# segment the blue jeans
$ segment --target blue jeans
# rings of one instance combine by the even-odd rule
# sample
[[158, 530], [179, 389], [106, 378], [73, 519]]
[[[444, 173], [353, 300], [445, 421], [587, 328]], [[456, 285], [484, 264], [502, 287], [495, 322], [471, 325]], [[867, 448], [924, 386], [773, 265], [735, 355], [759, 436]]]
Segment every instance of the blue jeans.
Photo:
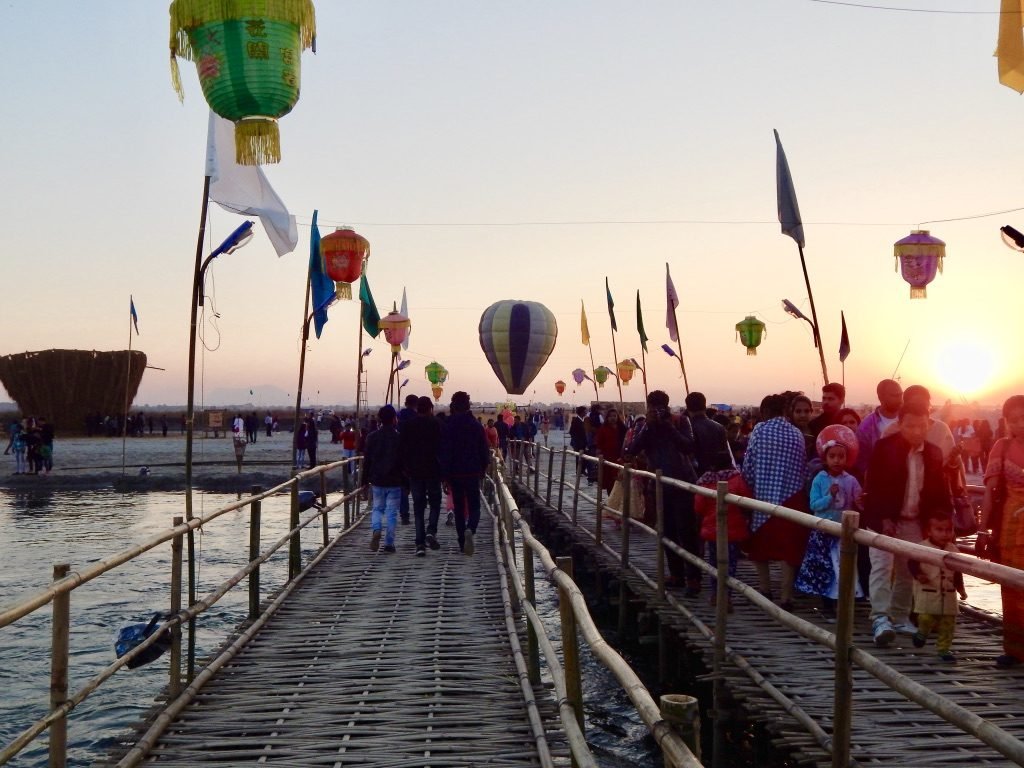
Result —
[[[412, 478], [410, 482], [415, 522], [415, 543], [417, 547], [425, 547], [425, 536], [428, 533], [436, 537], [441, 504], [441, 483], [439, 479], [418, 479]], [[425, 512], [429, 502], [429, 517], [425, 522]]]
[[382, 530], [386, 514], [386, 529], [384, 533], [384, 544], [393, 546], [399, 506], [399, 501], [402, 490], [401, 486], [389, 487], [372, 486], [372, 500], [371, 527], [374, 532]]
[[[475, 533], [479, 522], [481, 510], [480, 487], [480, 480], [476, 477], [458, 477], [449, 479], [448, 483], [452, 492], [455, 522], [459, 544], [461, 549], [464, 543], [465, 529], [468, 528]], [[468, 506], [468, 522], [465, 518], [465, 512]]]

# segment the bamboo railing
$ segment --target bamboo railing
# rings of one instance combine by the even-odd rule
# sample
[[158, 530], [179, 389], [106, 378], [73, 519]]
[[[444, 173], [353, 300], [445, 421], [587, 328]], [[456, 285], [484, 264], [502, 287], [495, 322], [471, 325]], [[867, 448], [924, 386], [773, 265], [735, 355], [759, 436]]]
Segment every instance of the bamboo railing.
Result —
[[[631, 573], [692, 623], [715, 648], [713, 680], [723, 680], [722, 667], [727, 661], [748, 675], [752, 681], [807, 730], [822, 749], [832, 754], [833, 768], [846, 768], [851, 765], [850, 724], [852, 708], [851, 664], [857, 666], [893, 690], [1019, 764], [1024, 765], [1024, 741], [904, 675], [851, 643], [856, 575], [856, 545], [872, 547], [921, 562], [927, 562], [996, 583], [1024, 589], [1024, 571], [964, 554], [944, 552], [859, 528], [859, 513], [847, 510], [840, 524], [799, 511], [728, 493], [724, 483], [712, 489], [606, 461], [601, 457], [532, 443], [511, 452], [510, 474], [539, 500], [579, 528], [600, 549], [619, 560], [621, 571]], [[749, 511], [761, 511], [841, 539], [840, 593], [837, 608], [838, 620], [834, 634], [782, 609], [754, 588], [728, 575], [728, 559], [724, 545], [717, 550], [717, 569], [663, 536], [662, 487], [669, 486], [717, 500], [719, 542], [725, 542], [726, 507], [731, 503]], [[793, 700], [773, 686], [745, 659], [728, 646], [728, 602], [724, 597], [729, 588], [780, 624], [835, 652], [836, 680], [831, 735]], [[655, 483], [657, 529], [629, 517], [628, 503], [623, 502], [625, 513], [605, 505], [599, 485], [595, 496], [582, 492], [580, 480], [586, 463], [595, 464], [601, 474], [608, 466]], [[665, 590], [665, 550], [673, 552], [717, 579], [718, 594], [715, 628], [708, 627], [682, 603]], [[629, 537], [633, 532], [655, 539], [657, 550], [655, 579], [629, 561]], [[607, 513], [622, 520], [623, 540], [621, 552], [601, 540], [602, 519]], [[581, 498], [595, 506], [594, 531], [581, 525], [578, 512]], [[567, 484], [565, 478], [565, 461], [576, 461], [576, 476]], [[555, 452], [561, 455], [561, 478], [552, 477]], [[563, 504], [563, 486], [572, 493], [570, 511]], [[715, 712], [724, 712], [717, 698], [722, 692], [716, 684]], [[531, 450], [536, 453], [531, 468], [523, 458]], [[546, 480], [546, 495], [538, 492], [542, 475]], [[552, 504], [554, 482], [559, 484], [556, 504]], [[625, 612], [628, 601], [620, 599], [620, 612]], [[716, 721], [716, 742], [722, 726]], [[550, 454], [547, 463], [541, 458], [546, 451]], [[714, 751], [716, 767], [720, 751]]]
[[[55, 564], [52, 584], [0, 611], [0, 629], [52, 603], [54, 607], [51, 652], [50, 712], [29, 726], [0, 751], [0, 765], [4, 765], [45, 731], [50, 730], [49, 766], [66, 765], [66, 721], [70, 713], [107, 680], [168, 633], [171, 638], [168, 691], [172, 700], [145, 737], [145, 744], [167, 725], [166, 712], [179, 710], [192, 699], [205, 681], [230, 658], [267, 620], [304, 576], [364, 515], [360, 499], [362, 491], [357, 474], [362, 460], [358, 457], [322, 465], [306, 471], [266, 491], [254, 487], [252, 495], [187, 522], [177, 516], [172, 527], [108, 557], [72, 572], [69, 564]], [[75, 589], [168, 542], [172, 544], [170, 583], [170, 615], [148, 638], [101, 671], [74, 693], [68, 693], [68, 640], [71, 618], [71, 597]], [[250, 507], [248, 562], [193, 605], [182, 609], [182, 538], [190, 529], [201, 529], [227, 513]], [[249, 628], [182, 689], [182, 627], [211, 608], [227, 593], [248, 577]], [[259, 535], [262, 500], [286, 491], [291, 492], [291, 522], [289, 531], [261, 553]], [[288, 544], [289, 548], [289, 579], [272, 602], [260, 613], [259, 567]], [[305, 569], [301, 565], [300, 531], [319, 519], [323, 526], [323, 546]], [[297, 491], [300, 481], [319, 478], [321, 508], [314, 508], [303, 518], [299, 516]], [[354, 476], [353, 489], [328, 502], [325, 477], [339, 469], [345, 477]], [[328, 536], [329, 514], [343, 507], [343, 525], [332, 541]], [[122, 760], [121, 765], [135, 765], [142, 757], [137, 747]]]

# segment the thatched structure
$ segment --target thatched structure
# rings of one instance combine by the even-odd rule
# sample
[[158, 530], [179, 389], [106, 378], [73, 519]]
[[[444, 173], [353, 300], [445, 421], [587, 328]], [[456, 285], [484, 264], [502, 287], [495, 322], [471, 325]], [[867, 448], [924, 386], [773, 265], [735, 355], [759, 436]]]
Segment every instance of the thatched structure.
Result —
[[129, 406], [138, 390], [147, 362], [146, 355], [140, 351], [95, 351], [54, 349], [0, 356], [0, 380], [23, 414], [44, 417], [64, 434], [82, 432], [87, 414], [98, 412], [102, 416], [123, 414], [125, 404], [126, 386]]

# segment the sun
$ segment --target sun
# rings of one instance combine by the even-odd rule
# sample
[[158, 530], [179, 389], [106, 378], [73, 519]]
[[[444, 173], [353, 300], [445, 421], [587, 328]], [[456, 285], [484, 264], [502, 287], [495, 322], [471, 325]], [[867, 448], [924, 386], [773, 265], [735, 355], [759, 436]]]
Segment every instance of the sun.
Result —
[[991, 387], [996, 371], [997, 357], [992, 349], [986, 343], [967, 338], [956, 338], [941, 346], [937, 351], [934, 367], [937, 377], [941, 384], [951, 392], [965, 398], [971, 398]]

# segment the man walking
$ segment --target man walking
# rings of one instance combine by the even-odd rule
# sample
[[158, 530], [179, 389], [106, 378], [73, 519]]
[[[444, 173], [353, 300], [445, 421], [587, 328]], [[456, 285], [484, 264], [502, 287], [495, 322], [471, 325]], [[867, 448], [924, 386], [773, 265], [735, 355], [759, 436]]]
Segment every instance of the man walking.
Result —
[[[404, 401], [404, 407], [399, 411], [397, 419], [397, 428], [400, 433], [409, 422], [416, 418], [418, 397], [413, 394], [408, 394]], [[409, 511], [409, 496], [407, 487], [403, 487], [401, 496], [399, 512], [401, 521], [404, 526], [410, 523]]]
[[[920, 521], [927, 516], [952, 515], [952, 504], [943, 472], [943, 460], [940, 448], [926, 440], [930, 425], [928, 409], [918, 402], [905, 402], [898, 415], [898, 432], [880, 439], [873, 449], [866, 476], [864, 514], [860, 526], [905, 541], [920, 543], [924, 537]], [[917, 629], [909, 620], [912, 601], [914, 579], [909, 570], [906, 558], [875, 548], [870, 548], [871, 571], [869, 580], [873, 637], [876, 646], [885, 647], [892, 643], [896, 632], [913, 635]]]
[[372, 488], [371, 536], [370, 547], [375, 552], [379, 548], [383, 528], [384, 538], [384, 552], [395, 553], [394, 539], [403, 482], [401, 467], [400, 440], [395, 424], [396, 414], [393, 406], [385, 405], [378, 411], [379, 428], [367, 436], [363, 470], [365, 478]]
[[822, 391], [822, 413], [810, 421], [808, 426], [811, 434], [814, 438], [827, 426], [837, 423], [837, 414], [844, 407], [845, 399], [845, 387], [841, 384], [834, 381], [823, 386]]
[[859, 447], [856, 466], [862, 472], [866, 470], [875, 445], [892, 425], [897, 423], [900, 409], [903, 403], [903, 390], [899, 383], [891, 379], [885, 379], [878, 382], [876, 392], [879, 406], [864, 418], [857, 431]]
[[[403, 471], [408, 480], [411, 492], [415, 525], [415, 553], [417, 557], [425, 556], [427, 546], [434, 550], [440, 548], [436, 537], [441, 503], [441, 488], [439, 455], [441, 432], [440, 424], [433, 414], [433, 405], [430, 397], [418, 397], [416, 409], [417, 416], [403, 424], [399, 440]], [[425, 512], [429, 502], [429, 519], [425, 521]]]
[[692, 426], [695, 446], [694, 452], [695, 468], [698, 477], [721, 466], [724, 460], [727, 466], [733, 462], [729, 452], [726, 429], [720, 424], [708, 418], [706, 398], [703, 393], [694, 391], [688, 394], [685, 399], [686, 412]]
[[[467, 392], [459, 391], [452, 395], [447, 419], [442, 430], [440, 449], [441, 476], [452, 492], [455, 522], [460, 549], [468, 556], [473, 554], [475, 547], [474, 539], [480, 516], [480, 482], [490, 462], [490, 454], [483, 428], [470, 412], [470, 398]], [[468, 521], [465, 514], [468, 508]]]

